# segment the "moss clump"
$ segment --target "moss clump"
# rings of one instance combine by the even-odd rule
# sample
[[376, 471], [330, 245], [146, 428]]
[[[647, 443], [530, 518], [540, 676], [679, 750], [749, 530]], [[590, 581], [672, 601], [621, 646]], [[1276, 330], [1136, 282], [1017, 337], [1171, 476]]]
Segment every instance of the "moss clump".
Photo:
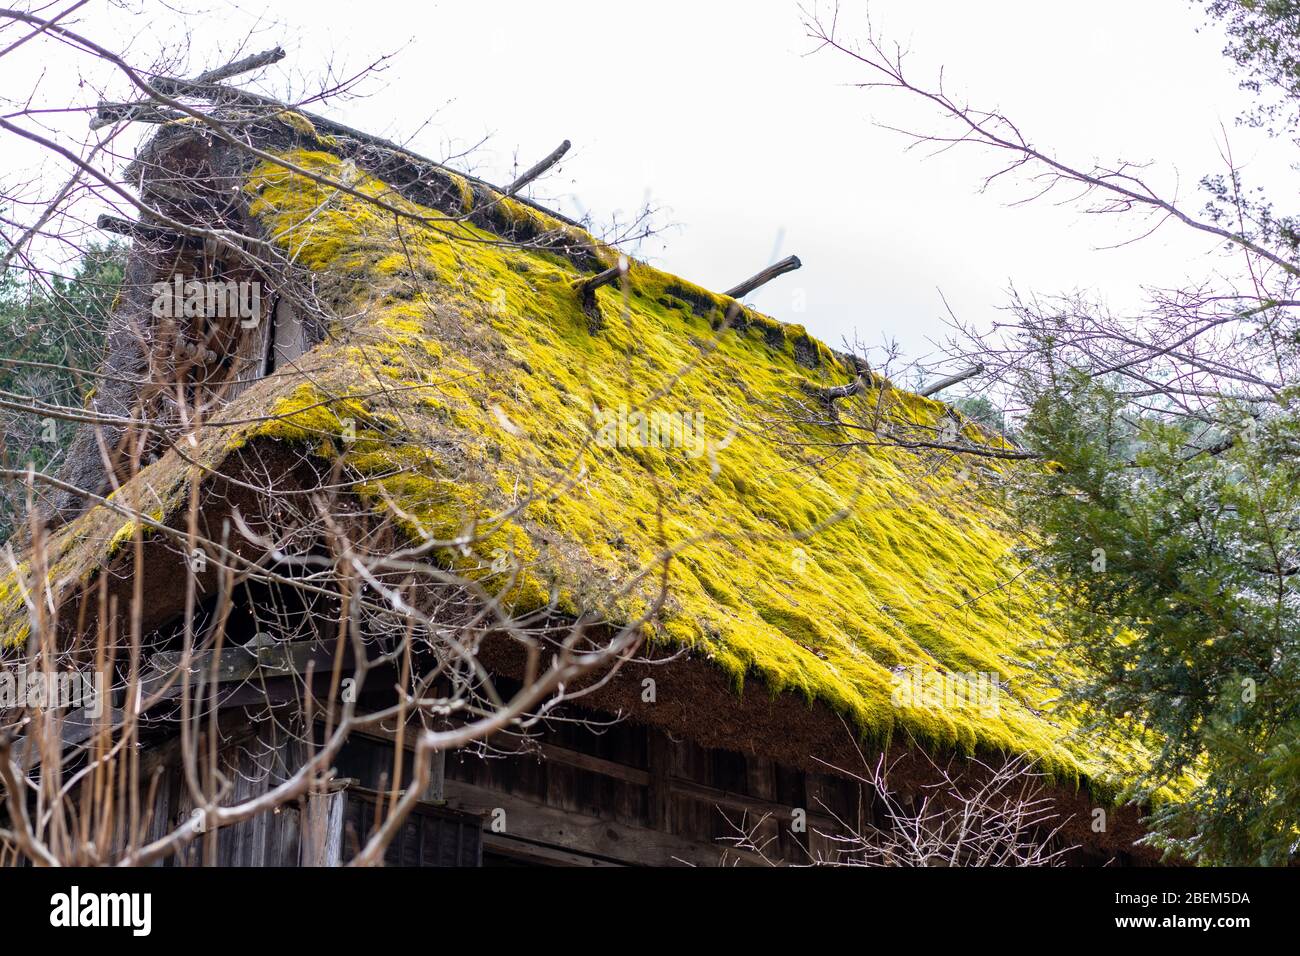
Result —
[[19, 646], [25, 643], [30, 633], [30, 622], [27, 612], [22, 583], [30, 573], [26, 563], [21, 563], [16, 569], [0, 577], [0, 649]]
[[336, 137], [320, 134], [311, 120], [305, 115], [299, 112], [291, 110], [282, 110], [274, 115], [274, 119], [288, 127], [305, 140], [322, 145], [331, 146], [337, 145]]
[[474, 192], [469, 182], [465, 177], [458, 174], [449, 172], [448, 176], [459, 195], [460, 201], [460, 210], [462, 214], [468, 214], [474, 207]]
[[[132, 519], [124, 523], [113, 535], [110, 539], [105, 550], [105, 558], [110, 559], [114, 557], [135, 540], [138, 531], [144, 540], [157, 532], [155, 527], [148, 522]], [[144, 516], [152, 522], [161, 522], [164, 516], [162, 509], [156, 509]]]

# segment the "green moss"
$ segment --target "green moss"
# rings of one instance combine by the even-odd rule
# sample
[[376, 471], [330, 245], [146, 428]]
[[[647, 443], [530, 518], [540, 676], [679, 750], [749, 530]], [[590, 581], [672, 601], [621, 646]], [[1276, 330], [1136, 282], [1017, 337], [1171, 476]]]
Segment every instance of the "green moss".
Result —
[[[122, 524], [109, 540], [105, 550], [105, 558], [110, 559], [114, 557], [134, 541], [137, 531], [141, 534], [142, 539], [147, 538], [156, 533], [156, 529], [146, 522], [132, 519]], [[163, 519], [163, 513], [161, 509], [157, 509], [145, 516], [151, 521], [160, 523]]]
[[[182, 508], [192, 471], [188, 463], [174, 452], [170, 452], [107, 497], [118, 507], [95, 506], [49, 537], [45, 557], [49, 569], [44, 584], [46, 602], [59, 606], [68, 595], [93, 583], [98, 573], [114, 558], [120, 558], [129, 550], [138, 526], [146, 539], [158, 532], [149, 522], [162, 523]], [[41, 590], [41, 583], [33, 580], [30, 561], [23, 561], [16, 570], [0, 573], [0, 649], [21, 646], [31, 634], [27, 598]], [[227, 451], [224, 436], [214, 431], [190, 453], [208, 465], [218, 463]], [[128, 513], [144, 515], [142, 520], [126, 519], [121, 508]]]
[[275, 115], [275, 119], [287, 126], [303, 138], [323, 145], [332, 146], [337, 144], [337, 140], [331, 136], [320, 134], [310, 119], [304, 114], [291, 110], [282, 110]]
[[[339, 314], [362, 315], [322, 349], [322, 377], [282, 399], [273, 411], [285, 417], [248, 432], [306, 443], [322, 454], [343, 454], [364, 497], [398, 515], [410, 535], [452, 538], [471, 529], [485, 538], [471, 557], [448, 548], [448, 559], [480, 572], [494, 554], [508, 554], [519, 579], [508, 598], [520, 610], [536, 606], [555, 590], [614, 621], [628, 620], [653, 598], [653, 581], [625, 588], [655, 555], [671, 551], [669, 600], [650, 630], [651, 639], [696, 649], [728, 672], [738, 688], [754, 673], [773, 688], [825, 701], [880, 739], [904, 732], [930, 744], [1029, 753], [1063, 776], [1102, 778], [1116, 771], [1116, 758], [1099, 758], [1065, 721], [1049, 718], [1051, 691], [1035, 670], [1050, 651], [1033, 589], [1019, 571], [995, 506], [945, 474], [921, 475], [903, 453], [861, 453], [833, 468], [821, 467], [816, 454], [777, 443], [751, 427], [760, 407], [774, 407], [796, 392], [811, 366], [840, 379], [848, 373], [831, 351], [800, 327], [782, 324], [644, 264], [635, 265], [624, 288], [606, 286], [596, 294], [606, 325], [595, 335], [571, 285], [578, 274], [553, 255], [486, 242], [457, 242], [443, 228], [401, 224], [354, 199], [266, 164], [251, 179], [255, 215], [296, 259], [326, 276], [355, 278], [341, 293]], [[896, 706], [889, 700], [894, 669], [914, 665], [951, 672], [997, 672], [1011, 687], [996, 714]], [[700, 423], [699, 435], [677, 447], [608, 447], [598, 442], [593, 408], [652, 411]], [[397, 412], [402, 426], [340, 446], [339, 420]], [[537, 229], [568, 229], [521, 203], [501, 200], [501, 219]], [[932, 424], [944, 406], [898, 392], [893, 414]], [[418, 399], [328, 398], [372, 394], [385, 380], [429, 388]], [[288, 160], [333, 175], [342, 162], [328, 153], [296, 152]], [[393, 199], [386, 186], [361, 177], [356, 188]], [[529, 492], [534, 501], [511, 518], [498, 517]], [[384, 257], [401, 248], [402, 269]], [[456, 448], [440, 458], [425, 449]], [[715, 333], [729, 315], [734, 329]]]
[[455, 173], [447, 173], [450, 179], [460, 196], [460, 210], [462, 214], [470, 212], [474, 207], [474, 195], [473, 190], [469, 182], [465, 177]]
[[25, 562], [18, 566], [16, 572], [12, 571], [0, 577], [0, 648], [20, 646], [26, 642], [30, 631], [30, 624], [21, 580], [26, 578], [30, 572]]
[[[596, 334], [573, 286], [579, 272], [556, 253], [502, 244], [498, 236], [411, 204], [429, 225], [404, 220], [271, 164], [262, 164], [247, 183], [253, 213], [290, 258], [314, 272], [317, 291], [339, 317], [303, 379], [259, 382], [230, 409], [231, 420], [254, 422], [209, 439], [195, 457], [211, 466], [252, 440], [292, 442], [343, 466], [355, 492], [415, 540], [436, 540], [438, 557], [523, 612], [549, 605], [630, 622], [655, 601], [658, 575], [641, 573], [661, 555], [671, 555], [664, 609], [647, 627], [648, 639], [704, 656], [726, 672], [739, 692], [755, 674], [772, 690], [826, 702], [876, 740], [906, 734], [931, 745], [1028, 753], [1062, 778], [1112, 782], [1143, 756], [1139, 745], [1104, 746], [1055, 711], [1045, 669], [1058, 665], [1031, 578], [1013, 558], [1013, 538], [992, 495], [948, 472], [926, 473], [903, 451], [860, 451], [829, 466], [816, 444], [778, 443], [759, 425], [765, 415], [802, 391], [812, 376], [842, 383], [850, 373], [832, 352], [805, 332], [638, 262], [624, 282], [595, 293], [605, 324]], [[895, 705], [890, 698], [897, 670], [918, 665], [932, 673], [993, 672], [1009, 684], [996, 713]], [[59, 539], [70, 566], [91, 567], [135, 533], [132, 525], [98, 509]], [[493, 221], [512, 234], [569, 233], [607, 262], [614, 251], [522, 203], [505, 199]], [[401, 206], [394, 191], [326, 151], [295, 150], [284, 159]], [[889, 414], [932, 426], [945, 407], [930, 400], [894, 391]], [[185, 469], [168, 456], [141, 475], [156, 487], [184, 488]], [[640, 441], [651, 421], [679, 423], [665, 444]], [[610, 421], [624, 425], [623, 443], [599, 440]], [[809, 427], [808, 443], [843, 436]], [[159, 467], [174, 469], [167, 483], [156, 480]]]

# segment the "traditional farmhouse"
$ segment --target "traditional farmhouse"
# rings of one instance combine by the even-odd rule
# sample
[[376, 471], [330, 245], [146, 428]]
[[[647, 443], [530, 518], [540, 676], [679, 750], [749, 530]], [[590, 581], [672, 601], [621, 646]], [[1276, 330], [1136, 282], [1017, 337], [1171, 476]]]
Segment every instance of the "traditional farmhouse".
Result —
[[[1007, 464], [874, 441], [884, 431], [988, 439], [939, 400], [908, 393], [793, 326], [620, 253], [542, 206], [347, 127], [296, 112], [250, 111], [237, 102], [221, 125], [174, 118], [160, 125], [129, 169], [133, 192], [153, 215], [106, 217], [100, 225], [130, 237], [129, 269], [83, 429], [57, 482], [35, 485], [40, 526], [26, 534], [0, 587], [6, 665], [106, 671], [111, 692], [102, 710], [49, 710], [30, 726], [58, 719], [59, 746], [14, 746], [33, 779], [57, 766], [74, 808], [115, 797], [111, 845], [147, 847], [190, 824], [196, 832], [141, 860], [167, 865], [336, 865], [352, 861], [399, 808], [381, 858], [399, 865], [629, 865], [844, 861], [856, 852], [852, 834], [895, 826], [891, 809], [978, 788], [1010, 760], [1044, 773], [1045, 823], [1068, 863], [1148, 862], [1137, 807], [1118, 807], [1127, 771], [1142, 755], [1058, 704], [1057, 679], [1070, 668], [998, 497]], [[212, 825], [204, 801], [244, 806], [300, 775], [348, 713], [364, 716], [308, 785], [240, 820]], [[615, 643], [619, 652], [512, 713], [510, 701], [564, 655], [596, 654]], [[499, 715], [493, 729], [420, 757], [420, 733], [451, 734]], [[125, 739], [133, 756], [111, 780], [95, 769], [112, 741]], [[885, 754], [892, 802], [870, 784]]]

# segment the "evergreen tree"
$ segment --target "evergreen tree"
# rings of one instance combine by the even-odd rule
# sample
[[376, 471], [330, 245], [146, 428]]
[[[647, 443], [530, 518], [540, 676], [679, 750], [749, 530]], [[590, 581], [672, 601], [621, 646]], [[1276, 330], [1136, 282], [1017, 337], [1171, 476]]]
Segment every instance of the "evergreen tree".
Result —
[[1272, 409], [1219, 407], [1216, 416], [1223, 427], [1207, 430], [1184, 419], [1148, 413], [1137, 418], [1111, 385], [1070, 372], [1033, 389], [1022, 438], [1052, 463], [1029, 474], [1019, 504], [1023, 519], [1042, 534], [1037, 556], [1047, 577], [1061, 588], [1059, 607], [1074, 652], [1087, 663], [1086, 678], [1068, 689], [1072, 698], [1121, 722], [1137, 721], [1156, 732], [1163, 745], [1146, 783], [1147, 797], [1166, 781], [1196, 780], [1188, 794], [1157, 806], [1155, 842], [1194, 860], [1236, 864], [1283, 864], [1295, 859], [1300, 829], [1300, 563], [1300, 388]]
[[[93, 374], [100, 360], [109, 313], [123, 278], [126, 247], [117, 243], [89, 245], [71, 276], [48, 274], [28, 280], [12, 269], [0, 277], [0, 389], [8, 400], [20, 405], [27, 399], [70, 408], [81, 408], [94, 385]], [[0, 409], [0, 425], [3, 429], [3, 458], [6, 467], [56, 471], [76, 427], [76, 423], [13, 408]], [[25, 490], [9, 482], [0, 491], [0, 540], [8, 539], [26, 509]]]

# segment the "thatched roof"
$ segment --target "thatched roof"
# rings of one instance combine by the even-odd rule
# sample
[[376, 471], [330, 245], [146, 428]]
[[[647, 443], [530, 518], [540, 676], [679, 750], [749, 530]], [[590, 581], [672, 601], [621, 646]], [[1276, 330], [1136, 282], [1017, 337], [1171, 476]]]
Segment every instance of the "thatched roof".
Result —
[[[251, 447], [281, 446], [342, 467], [351, 490], [378, 513], [389, 513], [412, 540], [456, 538], [472, 526], [482, 538], [470, 548], [440, 548], [439, 559], [489, 586], [517, 575], [504, 600], [519, 612], [545, 607], [626, 622], [645, 609], [657, 590], [656, 557], [669, 552], [667, 604], [646, 629], [650, 640], [710, 661], [729, 676], [737, 694], [780, 694], [824, 702], [877, 740], [905, 734], [926, 745], [1030, 754], [1067, 779], [1113, 780], [1133, 754], [1115, 754], [1052, 707], [1060, 646], [1041, 616], [1040, 593], [1015, 556], [1016, 536], [1004, 517], [996, 471], [959, 474], [960, 462], [933, 467], [898, 449], [837, 449], [847, 435], [834, 425], [789, 422], [794, 402], [816, 410], [818, 389], [852, 381], [857, 370], [799, 326], [784, 324], [641, 262], [585, 305], [573, 284], [616, 263], [618, 254], [573, 225], [441, 168], [364, 161], [347, 141], [319, 134], [305, 121], [267, 149], [300, 172], [263, 160], [241, 173], [246, 215], [300, 272], [295, 280], [331, 313], [327, 337], [304, 357], [245, 390], [222, 414], [229, 427], [204, 431], [196, 446], [167, 453], [115, 496], [161, 524], [180, 525], [192, 463], [226, 469]], [[130, 542], [138, 523], [102, 503], [57, 533], [55, 572], [67, 581], [87, 582]], [[897, 677], [992, 672], [1004, 681], [996, 714], [974, 706], [933, 707], [890, 701]], [[934, 424], [945, 407], [871, 379], [855, 400], [913, 424]], [[12, 576], [0, 589], [5, 637], [11, 644], [26, 635], [20, 588]], [[410, 215], [400, 217], [353, 194], [374, 196]], [[305, 172], [349, 185], [352, 194], [305, 176]]]

